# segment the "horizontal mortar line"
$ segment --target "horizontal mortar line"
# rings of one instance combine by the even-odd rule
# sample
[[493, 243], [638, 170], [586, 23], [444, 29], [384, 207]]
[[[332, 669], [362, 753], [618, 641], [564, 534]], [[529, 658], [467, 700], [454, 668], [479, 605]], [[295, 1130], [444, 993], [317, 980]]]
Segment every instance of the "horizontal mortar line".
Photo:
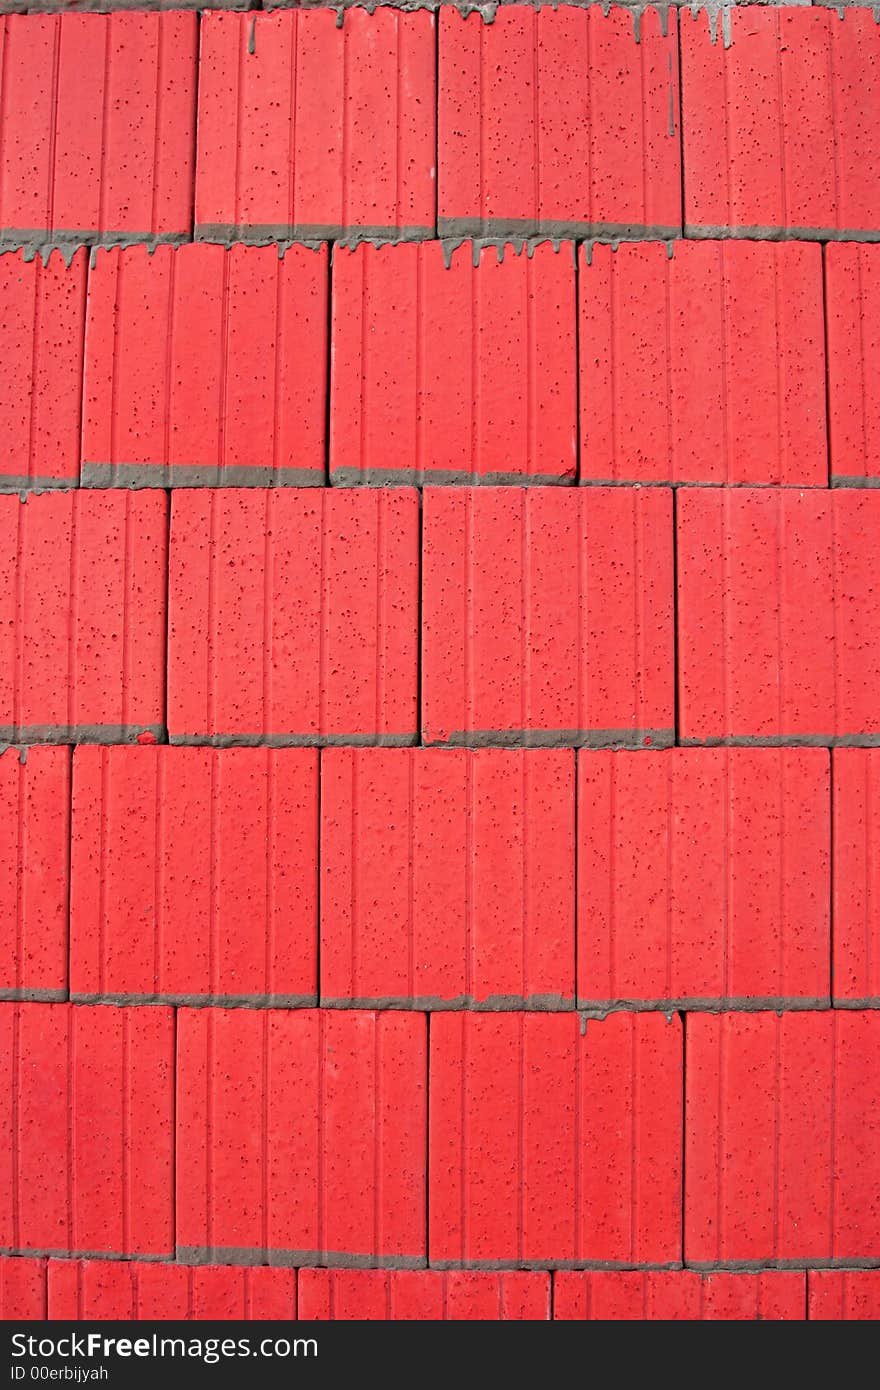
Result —
[[409, 747], [418, 745], [419, 734], [415, 732], [404, 734], [317, 734], [313, 733], [257, 734], [242, 733], [238, 734], [170, 734], [168, 741], [172, 746], [247, 747], [347, 747]]
[[796, 1259], [737, 1260], [707, 1262], [697, 1261], [686, 1261], [685, 1268], [701, 1273], [726, 1272], [749, 1272], [756, 1273], [764, 1271], [783, 1270], [795, 1271], [804, 1270], [863, 1270], [880, 1268], [880, 1258], [840, 1257], [829, 1258], [815, 1257], [804, 1257]]
[[503, 239], [516, 241], [540, 237], [563, 241], [597, 240], [602, 238], [643, 240], [650, 239], [667, 241], [682, 239], [682, 225], [600, 222], [564, 219], [484, 217], [475, 215], [462, 217], [437, 217], [437, 240], [451, 239], [499, 241]]
[[577, 729], [547, 730], [539, 729], [454, 731], [442, 737], [424, 740], [423, 747], [531, 747], [536, 748], [559, 747], [573, 747], [661, 749], [674, 746], [676, 732], [670, 728], [660, 729], [605, 729], [581, 730]]
[[875, 489], [880, 488], [880, 476], [853, 476], [832, 474], [830, 481], [831, 488], [862, 489]]
[[437, 239], [436, 228], [433, 224], [396, 226], [368, 224], [257, 224], [195, 223], [192, 241], [220, 243], [228, 246], [234, 243], [259, 246], [299, 241], [310, 242], [338, 242], [351, 245], [364, 240], [385, 242], [428, 241]]
[[19, 475], [7, 475], [0, 476], [0, 494], [24, 492], [64, 491], [77, 489], [80, 485], [78, 477], [58, 478], [43, 476]]
[[190, 1265], [209, 1263], [223, 1263], [250, 1267], [264, 1265], [286, 1267], [312, 1266], [317, 1267], [361, 1269], [390, 1269], [413, 1270], [427, 1267], [427, 1256], [389, 1256], [329, 1251], [217, 1246], [201, 1247], [178, 1245], [175, 1263]]
[[681, 1261], [635, 1263], [628, 1261], [585, 1259], [545, 1259], [535, 1257], [517, 1260], [495, 1259], [455, 1260], [429, 1258], [428, 1268], [439, 1271], [472, 1270], [493, 1272], [510, 1271], [590, 1271], [680, 1271], [683, 1267]]
[[404, 485], [413, 486], [519, 486], [523, 487], [542, 486], [577, 486], [577, 480], [573, 473], [536, 474], [509, 472], [492, 472], [480, 474], [467, 470], [438, 469], [376, 468], [343, 467], [330, 470], [330, 482], [332, 486], [348, 487], [357, 486], [367, 487]]
[[19, 1248], [0, 1248], [0, 1256], [49, 1258], [54, 1259], [90, 1259], [123, 1262], [175, 1263], [174, 1252], [167, 1254], [143, 1253], [136, 1252], [124, 1253], [110, 1251], [88, 1250], [69, 1250], [49, 1248], [23, 1247]]
[[152, 464], [114, 464], [82, 462], [80, 484], [83, 489], [107, 489], [115, 487], [137, 488], [196, 487], [281, 487], [322, 486], [327, 482], [325, 468], [310, 468], [259, 466], [215, 466]]
[[70, 997], [67, 988], [0, 987], [0, 1001], [5, 1002], [67, 1002]]
[[876, 1009], [880, 1008], [880, 996], [869, 996], [862, 998], [843, 998], [833, 995], [832, 1008], [836, 1010], [855, 1010]]
[[474, 1012], [576, 1012], [574, 996], [545, 994], [532, 996], [494, 995], [480, 1000], [468, 994], [446, 999], [440, 996], [394, 996], [320, 997], [319, 1007], [340, 1010], [349, 1009], [419, 1011], [427, 1012], [460, 1010]]
[[65, 743], [91, 743], [105, 745], [136, 742], [142, 735], [149, 735], [157, 743], [165, 742], [167, 734], [165, 726], [156, 724], [138, 724], [122, 725], [100, 724], [48, 725], [0, 726], [0, 750], [5, 745], [23, 745]]
[[685, 223], [683, 239], [721, 239], [740, 238], [753, 240], [852, 241], [873, 242], [880, 241], [880, 229], [841, 229], [817, 227], [738, 225], [718, 225]]
[[874, 747], [880, 746], [880, 732], [834, 735], [804, 734], [716, 736], [704, 738], [679, 737], [677, 746], [686, 747]]
[[602, 1018], [616, 1012], [674, 1012], [679, 1011], [724, 1013], [778, 1011], [827, 1011], [833, 1007], [830, 995], [819, 997], [747, 996], [714, 997], [682, 996], [675, 998], [650, 1000], [642, 999], [589, 1000], [577, 998], [577, 1013], [591, 1014]]
[[[783, 491], [828, 491], [828, 483], [787, 483], [744, 481], [725, 481], [690, 479], [683, 480], [663, 479], [578, 478], [578, 487], [656, 488], [689, 489], [714, 489], [735, 490], [739, 489]], [[757, 4], [764, 0], [756, 0]]]
[[71, 992], [69, 997], [72, 1004], [81, 1005], [148, 1006], [248, 1008], [261, 1009], [298, 1009], [319, 1007], [318, 994], [271, 994], [267, 995], [211, 994], [111, 992], [89, 993]]
[[152, 248], [161, 245], [183, 245], [192, 241], [189, 230], [162, 233], [107, 231], [102, 232], [95, 229], [68, 229], [64, 228], [42, 229], [2, 227], [0, 231], [0, 251], [14, 250], [75, 249], [80, 246], [123, 247], [145, 245]]

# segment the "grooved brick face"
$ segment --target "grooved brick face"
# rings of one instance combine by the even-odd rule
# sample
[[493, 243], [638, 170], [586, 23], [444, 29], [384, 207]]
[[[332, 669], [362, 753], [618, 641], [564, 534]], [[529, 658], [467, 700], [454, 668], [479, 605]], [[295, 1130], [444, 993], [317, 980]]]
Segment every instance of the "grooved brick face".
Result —
[[568, 750], [345, 749], [327, 749], [322, 756], [321, 1003], [394, 1001], [419, 1007], [557, 1005], [574, 1001], [574, 753]]
[[516, 1265], [524, 1262], [554, 1265], [561, 1262], [668, 1263], [680, 1260], [682, 1039], [680, 1021], [657, 1014], [616, 1014], [601, 1022], [589, 1021], [583, 1034], [577, 1014], [440, 1014], [431, 1018], [429, 1246], [432, 1264]]
[[102, 14], [0, 17], [0, 43], [3, 49], [3, 78], [0, 90], [0, 122], [4, 135], [0, 165], [0, 246], [187, 238], [191, 228], [196, 76], [197, 18], [193, 13]]
[[0, 999], [65, 998], [67, 987], [70, 754], [68, 748], [30, 748], [24, 762], [18, 749], [8, 748], [0, 754]]
[[880, 308], [880, 245], [828, 245], [825, 249], [825, 281], [827, 309], [829, 425], [832, 482], [841, 485], [880, 486]]
[[758, 1274], [723, 1272], [703, 1275], [691, 1270], [668, 1271], [558, 1271], [554, 1276], [554, 1318], [558, 1320], [804, 1320], [806, 1313], [806, 1274], [802, 1271], [768, 1271]]
[[89, 276], [82, 456], [82, 484], [151, 486], [212, 484], [321, 483], [324, 475], [327, 248], [289, 247], [281, 257], [276, 247], [187, 246], [98, 251]]
[[171, 523], [168, 717], [171, 740], [310, 743], [328, 742], [413, 743], [417, 737], [419, 498], [415, 490], [220, 490], [174, 492]]
[[205, 13], [201, 26], [195, 238], [261, 241], [337, 236], [359, 231], [374, 235], [430, 237], [434, 230], [435, 174], [435, 16], [380, 8], [374, 13], [352, 9], [338, 28], [334, 10], [284, 11], [262, 16]]
[[87, 252], [82, 248], [74, 252], [68, 266], [58, 253], [26, 261], [21, 253], [0, 255], [0, 358], [4, 364], [0, 383], [0, 490], [74, 483], [78, 477], [79, 427], [82, 385], [84, 316]]
[[687, 1017], [685, 1258], [689, 1264], [880, 1259], [880, 1207], [876, 1179], [880, 1157], [880, 1081], [876, 1065], [880, 1028], [879, 1013], [839, 1011], [822, 1013], [691, 1015]]
[[317, 1002], [317, 878], [318, 756], [316, 749], [101, 748], [82, 747], [74, 759], [70, 990], [77, 1001], [112, 998], [122, 1002], [285, 1004]]
[[467, 243], [452, 250], [435, 241], [427, 245], [339, 248], [334, 255], [330, 477], [334, 482], [500, 482], [573, 480], [576, 469], [576, 340], [574, 248], [543, 243], [517, 255], [513, 247], [476, 249]]
[[43, 1321], [46, 1316], [46, 1261], [37, 1259], [17, 1258], [0, 1258], [0, 1319], [7, 1321]]
[[587, 9], [514, 6], [500, 7], [489, 25], [478, 12], [466, 16], [450, 6], [441, 8], [439, 30], [439, 235], [635, 235], [676, 236], [681, 229], [677, 15], [646, 10], [640, 17], [641, 42], [635, 42], [633, 15], [620, 7], [605, 15], [597, 4]]
[[674, 749], [650, 754], [592, 751], [579, 754], [578, 1001], [582, 1008], [625, 1000], [637, 1006], [717, 1006], [817, 1004], [830, 1003], [830, 828], [829, 755], [826, 749]]
[[880, 749], [835, 749], [833, 755], [833, 923], [833, 992], [835, 1002], [872, 1007], [880, 1006]]
[[808, 1275], [808, 1315], [810, 1320], [854, 1320], [877, 1321], [880, 1317], [880, 1270], [809, 1270]]
[[673, 247], [658, 243], [580, 248], [580, 347], [581, 481], [827, 485], [822, 248], [800, 243], [676, 242]]
[[832, 235], [876, 239], [880, 231], [880, 156], [874, 134], [880, 115], [880, 33], [868, 8], [842, 11], [843, 19], [827, 9], [751, 7], [732, 10], [727, 18], [733, 42], [713, 40], [708, 14], [681, 13], [685, 230], [688, 235]]
[[177, 1255], [185, 1262], [267, 1263], [271, 1265], [425, 1263], [426, 1023], [424, 1015], [402, 1012], [262, 1011], [204, 1009], [178, 1012], [177, 1151]]
[[422, 717], [424, 740], [429, 743], [540, 743], [650, 746], [673, 741], [673, 605], [671, 491], [607, 488], [585, 490], [488, 488], [471, 490], [425, 489], [423, 500]]
[[876, 540], [880, 523], [880, 493], [865, 491], [727, 490], [685, 489], [677, 497], [679, 738], [684, 742], [877, 742], [880, 738], [880, 708], [875, 697], [880, 670], [880, 634], [875, 619]]
[[304, 1320], [547, 1320], [550, 1315], [550, 1274], [537, 1271], [508, 1271], [500, 1273], [478, 1271], [300, 1269], [298, 1276], [299, 1317]]
[[48, 1317], [53, 1320], [99, 1321], [108, 1320], [237, 1320], [289, 1319], [296, 1316], [296, 1273], [291, 1270], [264, 1267], [244, 1268], [217, 1266], [190, 1268], [181, 1265], [93, 1260], [73, 1261], [51, 1261], [48, 1265]]
[[7, 1253], [169, 1256], [173, 1250], [173, 1114], [174, 1018], [171, 1010], [74, 1007], [66, 1004], [0, 1004], [0, 1099], [10, 1140], [0, 1156], [0, 1249]]
[[163, 492], [87, 494], [77, 491], [30, 497], [24, 504], [15, 496], [0, 496], [0, 742], [121, 742], [161, 736], [164, 724], [167, 503]]

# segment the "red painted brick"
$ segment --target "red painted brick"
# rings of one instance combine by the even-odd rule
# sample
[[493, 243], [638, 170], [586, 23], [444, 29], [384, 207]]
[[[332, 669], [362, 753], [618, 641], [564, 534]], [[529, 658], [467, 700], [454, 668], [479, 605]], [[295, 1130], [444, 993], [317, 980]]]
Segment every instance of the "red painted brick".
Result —
[[48, 1265], [48, 1317], [54, 1320], [97, 1321], [106, 1320], [242, 1320], [289, 1319], [296, 1315], [296, 1273], [292, 1270], [265, 1267], [245, 1268], [206, 1266], [195, 1268], [166, 1264], [92, 1260], [52, 1261]]
[[550, 1313], [550, 1277], [547, 1272], [533, 1271], [492, 1273], [481, 1271], [301, 1269], [298, 1276], [299, 1317], [304, 1320], [548, 1320]]
[[3, 79], [0, 88], [0, 124], [4, 133], [0, 169], [0, 246], [187, 239], [191, 228], [198, 19], [193, 13], [18, 16], [0, 20]]
[[569, 750], [332, 749], [324, 752], [322, 766], [321, 1003], [357, 1000], [367, 1007], [380, 1001], [435, 1007], [572, 1006], [574, 995], [574, 756]]
[[13, 1137], [0, 1156], [0, 1249], [5, 1253], [47, 1254], [76, 1253], [168, 1257], [173, 1249], [173, 1095], [174, 1019], [171, 1009], [127, 1009], [30, 1003], [0, 1005], [0, 1092], [6, 1132]]
[[673, 249], [659, 242], [582, 248], [579, 274], [581, 457], [581, 481], [827, 485], [822, 248], [798, 243], [676, 242]]
[[78, 476], [80, 410], [82, 395], [84, 317], [87, 253], [83, 247], [74, 253], [68, 265], [59, 253], [25, 261], [21, 253], [0, 256], [0, 350], [4, 370], [0, 382], [0, 490], [75, 484]]
[[658, 1007], [822, 1005], [830, 1003], [830, 777], [828, 752], [823, 749], [672, 749], [654, 754], [582, 752], [579, 759], [578, 1006], [606, 1007], [615, 1000]]
[[70, 754], [67, 748], [31, 748], [24, 755], [12, 747], [0, 752], [0, 999], [64, 999], [67, 991], [68, 905], [68, 865], [70, 822]]
[[435, 241], [426, 245], [360, 246], [351, 252], [341, 248], [334, 256], [330, 477], [336, 483], [570, 481], [576, 474], [576, 323], [573, 248], [544, 243], [517, 254], [513, 248], [460, 246], [452, 251]]
[[614, 488], [588, 490], [484, 488], [424, 490], [423, 615], [423, 737], [428, 743], [579, 744], [639, 746], [671, 743], [673, 718], [673, 604], [671, 492]]
[[[681, 228], [677, 16], [646, 9], [638, 21], [622, 7], [603, 15], [598, 5], [586, 9], [519, 6], [501, 7], [488, 25], [480, 14], [464, 15], [451, 7], [441, 7], [439, 35], [439, 235], [637, 235], [676, 236]], [[642, 41], [635, 43], [634, 22], [638, 23]]]
[[868, 8], [843, 11], [839, 17], [826, 9], [752, 7], [731, 10], [724, 17], [732, 42], [722, 42], [706, 12], [680, 15], [681, 31], [684, 144], [685, 227], [687, 235], [814, 236], [838, 235], [876, 239], [880, 230], [880, 157], [872, 134], [880, 117], [880, 33]]
[[880, 486], [880, 273], [880, 246], [852, 245], [828, 245], [825, 249], [825, 272], [828, 357], [828, 407], [832, 484]]
[[432, 1264], [557, 1264], [561, 1262], [669, 1263], [680, 1260], [682, 1047], [680, 1023], [657, 1014], [616, 1014], [602, 1022], [588, 1021], [584, 1034], [576, 1014], [442, 1014], [431, 1018], [429, 1246]]
[[876, 1180], [880, 1156], [880, 1073], [875, 1065], [880, 1036], [880, 1012], [693, 1015], [687, 1019], [685, 1258], [689, 1264], [751, 1262], [880, 1259], [880, 1208]]
[[809, 1270], [808, 1275], [808, 1316], [810, 1320], [858, 1320], [875, 1321], [880, 1320], [880, 1270]]
[[186, 1263], [212, 1260], [279, 1265], [392, 1263], [418, 1265], [425, 1263], [426, 1028], [424, 1015], [400, 1012], [181, 1010], [178, 1015], [177, 1165], [177, 1253]]
[[874, 586], [876, 538], [880, 522], [880, 494], [865, 491], [725, 490], [687, 489], [678, 494], [678, 622], [680, 738], [685, 742], [877, 742], [880, 738], [880, 708], [875, 697], [880, 670], [880, 630], [876, 625]]
[[833, 754], [833, 991], [835, 1003], [880, 1007], [880, 749], [836, 749]]
[[276, 247], [186, 245], [149, 251], [143, 247], [98, 252], [89, 278], [82, 458], [83, 485], [184, 486], [217, 484], [262, 485], [316, 484], [324, 481], [327, 326], [327, 248], [289, 247], [281, 257]]
[[321, 743], [328, 742], [414, 743], [417, 736], [419, 501], [417, 491], [311, 490], [178, 491], [173, 494], [170, 555], [169, 726], [173, 741]]
[[46, 1264], [44, 1260], [23, 1258], [0, 1258], [0, 1319], [7, 1321], [42, 1321], [46, 1316]]
[[0, 742], [118, 742], [162, 735], [164, 720], [165, 610], [167, 505], [164, 493], [156, 491], [133, 496], [118, 492], [85, 495], [76, 491], [31, 497], [24, 504], [11, 494], [0, 501]]
[[691, 1270], [669, 1271], [564, 1271], [554, 1274], [554, 1318], [564, 1320], [804, 1320], [806, 1310], [806, 1274], [802, 1271], [768, 1271], [757, 1274], [724, 1272], [701, 1274]]
[[406, 13], [383, 7], [372, 13], [352, 9], [338, 28], [334, 10], [286, 11], [260, 16], [205, 13], [201, 27], [195, 238], [258, 241], [334, 237], [353, 232], [380, 235], [431, 236], [434, 228], [435, 92], [434, 16], [426, 12]]
[[82, 747], [74, 760], [70, 971], [72, 996], [80, 1003], [89, 1001], [298, 1005], [317, 1002], [318, 755], [315, 749], [102, 748]]

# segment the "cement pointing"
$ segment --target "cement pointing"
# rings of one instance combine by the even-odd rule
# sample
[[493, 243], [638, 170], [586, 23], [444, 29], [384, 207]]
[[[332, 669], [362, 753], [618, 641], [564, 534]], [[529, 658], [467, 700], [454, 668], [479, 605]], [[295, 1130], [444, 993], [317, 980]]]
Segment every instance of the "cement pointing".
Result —
[[548, 1320], [550, 1315], [550, 1276], [548, 1272], [417, 1271], [302, 1269], [298, 1275], [299, 1318], [307, 1320], [410, 1320], [427, 1321], [450, 1320]]
[[296, 1274], [293, 1270], [212, 1266], [193, 1268], [172, 1264], [107, 1261], [51, 1261], [48, 1265], [48, 1318], [55, 1320], [286, 1320], [296, 1316]]
[[263, 1006], [315, 1004], [317, 997], [317, 903], [318, 755], [315, 749], [82, 748], [74, 759], [70, 979], [72, 999]]
[[880, 749], [836, 749], [833, 755], [833, 924], [833, 987], [835, 1003], [847, 1007], [880, 1006]]
[[864, 245], [829, 245], [825, 250], [828, 351], [828, 388], [832, 486], [880, 486], [880, 307], [880, 247]]
[[773, 1271], [758, 1274], [722, 1272], [703, 1275], [690, 1270], [657, 1272], [620, 1271], [559, 1272], [554, 1275], [554, 1319], [562, 1320], [624, 1321], [629, 1320], [803, 1320], [806, 1316], [806, 1273]]

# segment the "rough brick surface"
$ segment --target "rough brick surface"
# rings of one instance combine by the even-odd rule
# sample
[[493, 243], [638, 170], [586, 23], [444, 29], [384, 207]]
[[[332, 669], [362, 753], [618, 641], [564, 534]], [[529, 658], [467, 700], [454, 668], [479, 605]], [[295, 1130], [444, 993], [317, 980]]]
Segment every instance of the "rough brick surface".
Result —
[[880, 33], [869, 8], [846, 9], [838, 16], [826, 8], [750, 6], [724, 16], [732, 41], [728, 44], [713, 36], [708, 13], [681, 13], [685, 230], [691, 236], [817, 237], [880, 239], [880, 155], [872, 135], [880, 115]]
[[52, 1261], [48, 1265], [48, 1318], [55, 1320], [95, 1321], [112, 1320], [286, 1320], [296, 1316], [296, 1273], [291, 1270], [264, 1267], [246, 1268], [211, 1266], [196, 1268], [168, 1264], [92, 1260]]
[[3, 141], [0, 162], [0, 247], [182, 240], [190, 235], [191, 222], [198, 24], [194, 13], [105, 14], [0, 17], [3, 70], [0, 110]]
[[118, 742], [161, 737], [164, 724], [165, 606], [167, 502], [161, 491], [139, 494], [70, 492], [30, 497], [25, 503], [12, 495], [0, 497], [0, 742]]
[[63, 1254], [170, 1257], [173, 1251], [173, 1209], [174, 1019], [170, 1009], [129, 1009], [29, 1003], [0, 1005], [0, 1095], [6, 1132], [12, 1137], [0, 1156], [0, 1252], [46, 1255]]
[[880, 710], [875, 695], [880, 671], [880, 632], [875, 621], [874, 570], [877, 529], [880, 524], [880, 493], [863, 491], [728, 490], [686, 489], [677, 496], [679, 737], [684, 743], [880, 743]]
[[465, 14], [444, 5], [439, 20], [438, 229], [440, 236], [590, 235], [675, 237], [681, 228], [677, 14], [645, 10], [640, 19], [641, 43], [634, 42], [632, 14], [619, 7], [604, 15], [600, 8], [502, 6], [488, 25], [480, 13]]
[[579, 755], [578, 1007], [602, 1008], [623, 1000], [635, 1007], [813, 1007], [830, 1003], [830, 836], [829, 753], [823, 749], [672, 749], [652, 754], [592, 751]]
[[426, 743], [575, 744], [657, 746], [673, 741], [672, 505], [670, 491], [610, 488], [585, 490], [488, 488], [471, 490], [425, 489], [423, 504], [422, 731]]
[[68, 265], [59, 252], [25, 261], [22, 253], [0, 255], [0, 355], [3, 365], [0, 392], [0, 491], [74, 484], [78, 476], [79, 426], [82, 393], [84, 317], [87, 253], [83, 248], [74, 252]]
[[827, 485], [822, 254], [820, 246], [738, 242], [678, 242], [580, 248], [580, 351], [581, 481]]
[[0, 1319], [7, 1321], [42, 1321], [46, 1316], [46, 1264], [45, 1260], [22, 1258], [0, 1258]]
[[263, 16], [204, 14], [201, 31], [195, 231], [196, 239], [260, 242], [357, 234], [424, 238], [433, 235], [435, 194], [435, 16], [381, 7], [374, 13], [352, 9], [338, 26], [334, 10], [285, 11]]
[[558, 1271], [554, 1276], [554, 1318], [558, 1320], [803, 1320], [806, 1315], [806, 1277], [804, 1272], [771, 1271], [758, 1274], [721, 1272], [703, 1275], [692, 1270], [672, 1271]]
[[318, 757], [315, 749], [230, 749], [147, 747], [100, 749], [78, 748], [74, 759], [70, 985], [76, 1001], [199, 1003], [297, 1006], [317, 1002], [317, 901]]
[[322, 755], [321, 1003], [391, 1003], [421, 1007], [571, 1007], [574, 995], [574, 754], [568, 750], [488, 750], [330, 749]]
[[24, 754], [12, 747], [0, 752], [0, 999], [65, 999], [68, 974], [68, 867], [70, 828], [70, 754], [67, 748], [31, 748]]
[[299, 1318], [306, 1320], [547, 1320], [550, 1315], [550, 1274], [538, 1271], [507, 1272], [415, 1270], [409, 1271], [302, 1269], [298, 1275]]
[[825, 274], [828, 357], [828, 405], [832, 484], [839, 486], [880, 486], [880, 247], [850, 244], [825, 247]]
[[517, 254], [513, 247], [444, 246], [434, 241], [428, 245], [362, 246], [350, 252], [340, 249], [334, 258], [330, 477], [332, 482], [571, 482], [577, 468], [575, 274], [572, 246], [544, 243]]
[[173, 494], [170, 548], [168, 722], [172, 741], [292, 743], [415, 743], [417, 736], [417, 686], [419, 547], [419, 498], [414, 490], [222, 490], [178, 491]]
[[601, 1262], [667, 1264], [680, 1260], [682, 1038], [679, 1021], [658, 1015], [616, 1015], [582, 1029], [577, 1015], [442, 1013], [431, 1018], [429, 1247], [432, 1265], [514, 1266]]
[[876, 1178], [880, 1154], [880, 1078], [875, 1065], [880, 1034], [880, 1013], [842, 1011], [821, 1013], [694, 1015], [687, 1018], [685, 1260], [698, 1266], [739, 1262], [761, 1264], [880, 1260], [880, 1214]]
[[833, 946], [833, 992], [836, 1005], [880, 1007], [880, 749], [836, 749], [833, 754]]
[[327, 330], [327, 252], [296, 246], [279, 256], [278, 249], [191, 245], [160, 248], [151, 253], [143, 247], [98, 252], [89, 275], [81, 481], [89, 486], [264, 485], [318, 484], [324, 481], [324, 455]]
[[426, 1024], [424, 1015], [398, 1012], [262, 1011], [204, 1009], [178, 1012], [177, 1153], [177, 1255], [183, 1262], [288, 1265], [424, 1265], [425, 1258], [426, 1083]]
[[810, 1270], [808, 1274], [808, 1315], [810, 1320], [856, 1320], [875, 1321], [880, 1320], [880, 1269], [858, 1271]]

